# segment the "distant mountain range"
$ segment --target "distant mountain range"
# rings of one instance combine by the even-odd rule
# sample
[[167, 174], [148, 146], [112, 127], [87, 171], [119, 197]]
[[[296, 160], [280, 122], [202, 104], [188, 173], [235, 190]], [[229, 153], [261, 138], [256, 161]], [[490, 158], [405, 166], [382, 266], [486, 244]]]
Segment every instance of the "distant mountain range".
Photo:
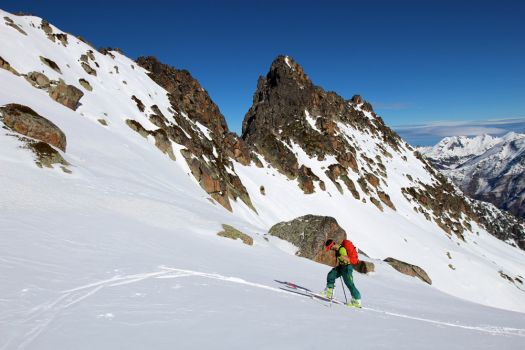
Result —
[[525, 135], [511, 132], [501, 137], [495, 137], [488, 135], [482, 135], [470, 138], [464, 136], [446, 137], [435, 146], [418, 148], [420, 152], [426, 156], [431, 162], [454, 182], [464, 193], [473, 198], [491, 203], [502, 209], [506, 210], [518, 217], [525, 218]]

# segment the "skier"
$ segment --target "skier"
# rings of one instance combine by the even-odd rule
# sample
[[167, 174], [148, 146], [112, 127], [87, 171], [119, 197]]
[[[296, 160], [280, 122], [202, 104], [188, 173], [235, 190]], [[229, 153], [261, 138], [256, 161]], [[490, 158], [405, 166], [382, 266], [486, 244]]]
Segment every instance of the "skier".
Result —
[[335, 251], [337, 262], [337, 266], [330, 270], [327, 276], [327, 285], [325, 290], [320, 294], [331, 299], [333, 296], [333, 289], [337, 278], [342, 277], [346, 285], [349, 289], [352, 297], [351, 301], [346, 306], [361, 308], [361, 297], [360, 293], [354, 285], [352, 273], [353, 272], [353, 268], [349, 258], [349, 253], [345, 247], [341, 244], [336, 244], [331, 238], [325, 242], [325, 251]]

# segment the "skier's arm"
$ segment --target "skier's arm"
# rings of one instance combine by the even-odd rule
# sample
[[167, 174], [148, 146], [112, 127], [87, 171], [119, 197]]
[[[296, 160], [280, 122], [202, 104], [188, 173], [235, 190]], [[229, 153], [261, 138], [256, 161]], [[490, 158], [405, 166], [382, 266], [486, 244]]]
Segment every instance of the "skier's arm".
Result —
[[349, 257], [348, 257], [346, 249], [343, 247], [341, 247], [339, 251], [340, 255], [339, 254], [338, 260], [339, 264], [344, 264], [342, 265], [350, 264]]

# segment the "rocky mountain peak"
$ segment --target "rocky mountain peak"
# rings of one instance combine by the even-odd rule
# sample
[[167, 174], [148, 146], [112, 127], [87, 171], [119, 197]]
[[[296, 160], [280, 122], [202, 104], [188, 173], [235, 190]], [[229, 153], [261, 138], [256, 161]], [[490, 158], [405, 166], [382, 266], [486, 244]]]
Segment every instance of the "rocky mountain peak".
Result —
[[[370, 172], [375, 172], [380, 176], [384, 171], [379, 164], [377, 169], [366, 164], [370, 164], [369, 158], [363, 154], [358, 155], [359, 146], [357, 141], [348, 135], [345, 131], [360, 133], [364, 132], [375, 137], [378, 150], [387, 154], [383, 144], [387, 144], [395, 150], [400, 146], [400, 138], [375, 115], [371, 106], [358, 94], [348, 101], [333, 92], [327, 92], [311, 82], [301, 66], [288, 56], [279, 56], [273, 62], [266, 77], [260, 77], [253, 99], [253, 104], [244, 119], [242, 138], [249, 144], [255, 146], [256, 150], [270, 163], [291, 179], [298, 179], [299, 185], [305, 193], [314, 193], [314, 182], [317, 182], [321, 190], [325, 187], [324, 182], [308, 166], [299, 164], [297, 156], [297, 149], [301, 149], [309, 157], [322, 161], [328, 157], [334, 157], [338, 161], [330, 166], [328, 178], [335, 182], [340, 177], [355, 198], [361, 198], [353, 183], [346, 175], [349, 170], [363, 176], [362, 184], [365, 177], [372, 179]], [[358, 158], [362, 158], [366, 170], [360, 171]], [[383, 196], [388, 206], [392, 206], [387, 197]], [[370, 180], [378, 187], [376, 181]]]
[[266, 77], [266, 79], [269, 85], [275, 87], [279, 85], [283, 85], [290, 88], [297, 88], [302, 89], [312, 87], [312, 83], [308, 76], [305, 73], [303, 68], [292, 58], [288, 56], [279, 55], [272, 63], [269, 71]]

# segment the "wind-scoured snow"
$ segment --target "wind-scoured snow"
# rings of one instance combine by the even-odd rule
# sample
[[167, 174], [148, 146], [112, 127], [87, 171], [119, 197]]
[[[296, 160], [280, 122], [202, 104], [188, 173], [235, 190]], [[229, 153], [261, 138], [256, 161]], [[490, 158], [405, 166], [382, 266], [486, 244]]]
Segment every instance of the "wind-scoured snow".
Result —
[[[416, 213], [399, 189], [408, 184], [404, 171], [406, 164], [419, 164], [415, 155], [406, 151], [406, 162], [397, 152], [385, 165], [389, 174], [388, 191], [398, 211], [386, 208], [382, 214], [375, 207], [339, 193], [331, 182], [325, 181], [328, 189], [306, 196], [297, 185], [262, 160], [264, 168], [234, 163], [235, 171], [249, 192], [257, 214], [240, 202], [232, 202], [233, 214], [209, 200], [209, 196], [197, 183], [180, 152], [183, 147], [172, 142], [175, 162], [124, 124], [126, 119], [138, 120], [147, 130], [156, 129], [130, 98], [134, 95], [147, 106], [156, 105], [168, 117], [170, 104], [165, 90], [153, 82], [132, 60], [112, 50], [114, 57], [103, 55], [69, 34], [67, 47], [48, 39], [39, 27], [41, 19], [29, 16], [15, 16], [0, 10], [1, 17], [8, 16], [29, 35], [25, 36], [0, 20], [0, 56], [19, 72], [42, 71], [51, 79], [61, 78], [81, 89], [78, 78], [88, 79], [94, 91], [85, 91], [76, 112], [52, 100], [45, 91], [34, 88], [25, 79], [0, 68], [0, 104], [19, 103], [28, 106], [60, 127], [67, 136], [67, 152], [61, 154], [71, 165], [72, 174], [65, 174], [59, 167], [39, 169], [34, 163], [33, 156], [9, 130], [0, 129], [0, 349], [136, 349], [211, 348], [301, 349], [325, 347], [327, 334], [347, 334], [355, 347], [362, 349], [408, 349], [521, 348], [525, 337], [525, 288], [501, 278], [499, 269], [512, 276], [525, 272], [524, 253], [503, 243], [476, 226], [464, 241], [451, 237]], [[333, 215], [360, 249], [372, 257], [377, 271], [368, 275], [353, 274], [366, 308], [358, 310], [329, 304], [284, 291], [274, 280], [291, 281], [317, 291], [323, 289], [329, 267], [295, 256], [295, 247], [265, 235], [272, 224], [306, 214]], [[397, 272], [380, 260], [390, 256], [422, 266], [434, 281], [432, 286]], [[229, 224], [254, 238], [254, 246], [217, 236], [222, 224]], [[342, 127], [344, 133], [372, 157], [376, 150], [368, 135]], [[80, 66], [79, 57], [92, 49], [98, 64], [96, 77], [87, 74]], [[300, 159], [320, 176], [332, 160], [316, 163], [292, 144]], [[49, 57], [61, 67], [61, 75], [42, 65], [39, 56]], [[426, 183], [431, 179], [421, 166], [410, 172], [414, 178]], [[338, 281], [335, 297], [345, 299]], [[98, 117], [107, 120], [107, 127], [97, 123]]]

